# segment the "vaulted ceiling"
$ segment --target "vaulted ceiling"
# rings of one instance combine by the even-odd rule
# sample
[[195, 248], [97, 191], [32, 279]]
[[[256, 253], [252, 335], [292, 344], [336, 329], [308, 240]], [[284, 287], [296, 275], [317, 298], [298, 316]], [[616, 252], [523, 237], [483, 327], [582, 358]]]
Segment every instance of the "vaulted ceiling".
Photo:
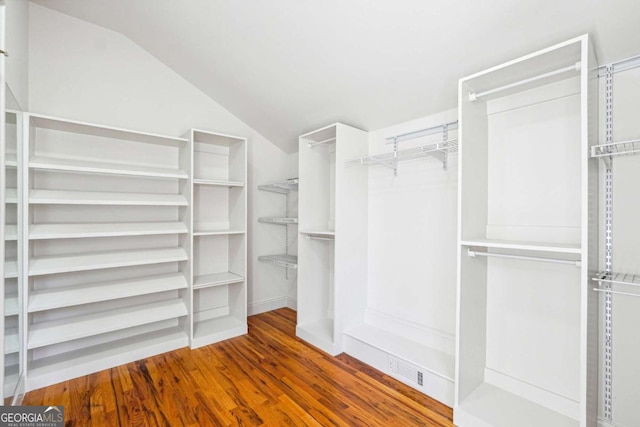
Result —
[[372, 130], [456, 107], [457, 80], [466, 75], [584, 33], [592, 34], [600, 64], [640, 54], [640, 0], [438, 0], [186, 0], [31, 0], [36, 3], [119, 32], [131, 39], [288, 153], [296, 151], [298, 134], [338, 121], [367, 130]]

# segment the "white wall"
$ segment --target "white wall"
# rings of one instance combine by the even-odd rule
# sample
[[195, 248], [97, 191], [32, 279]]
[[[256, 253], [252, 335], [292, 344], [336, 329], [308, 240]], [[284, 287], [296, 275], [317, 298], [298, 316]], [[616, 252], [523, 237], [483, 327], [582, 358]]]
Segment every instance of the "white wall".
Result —
[[[456, 267], [457, 187], [457, 155], [450, 155], [448, 171], [444, 171], [442, 163], [434, 159], [419, 159], [400, 163], [397, 178], [387, 167], [370, 167], [369, 182], [369, 253], [368, 257], [367, 321], [390, 331], [433, 347], [450, 354], [454, 353]], [[369, 155], [392, 151], [392, 146], [385, 144], [385, 138], [457, 120], [457, 110], [450, 110], [443, 113], [400, 124], [369, 133]], [[439, 134], [420, 139], [400, 143], [399, 150], [443, 139]], [[449, 139], [457, 138], [454, 130]]]
[[[29, 2], [25, 0], [6, 0], [6, 49], [9, 55], [6, 61], [6, 76], [7, 84], [12, 92], [21, 109], [26, 110], [28, 106], [28, 18]], [[10, 105], [10, 109], [17, 106]]]
[[278, 268], [257, 262], [257, 255], [271, 252], [275, 244], [269, 239], [271, 230], [257, 224], [257, 216], [269, 215], [275, 209], [277, 198], [256, 190], [258, 184], [287, 178], [288, 169], [287, 155], [236, 117], [130, 40], [117, 33], [31, 3], [29, 9], [29, 110], [32, 112], [149, 132], [181, 136], [191, 127], [243, 136], [249, 139], [249, 164], [248, 253], [249, 263], [248, 280], [250, 312], [285, 305], [288, 285]]

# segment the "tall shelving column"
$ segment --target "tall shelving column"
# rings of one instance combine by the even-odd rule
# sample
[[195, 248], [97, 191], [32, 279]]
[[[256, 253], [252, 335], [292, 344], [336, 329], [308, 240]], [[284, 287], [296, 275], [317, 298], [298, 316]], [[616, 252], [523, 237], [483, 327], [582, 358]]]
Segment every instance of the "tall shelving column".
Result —
[[366, 214], [367, 210], [368, 172], [366, 168], [347, 168], [345, 162], [368, 155], [368, 134], [361, 130], [337, 123], [303, 135], [299, 139], [299, 221], [298, 258], [298, 323], [296, 329], [297, 336], [326, 352], [335, 355], [343, 351], [343, 333], [347, 329], [361, 323], [364, 317], [367, 276], [367, 250], [368, 230]]
[[258, 221], [264, 223], [280, 225], [285, 227], [285, 248], [284, 253], [280, 254], [258, 256], [258, 260], [262, 262], [272, 263], [285, 268], [285, 273], [288, 278], [289, 269], [297, 269], [297, 256], [289, 253], [289, 226], [294, 226], [298, 224], [298, 218], [289, 216], [289, 193], [292, 191], [297, 191], [299, 180], [296, 178], [258, 186], [259, 190], [285, 195], [285, 214], [281, 217], [259, 217]]
[[190, 346], [195, 348], [247, 333], [247, 284], [246, 280], [247, 262], [247, 241], [246, 237], [247, 217], [247, 139], [208, 131], [192, 129], [189, 135], [193, 145], [193, 170], [192, 183], [193, 205], [193, 228], [192, 237], [194, 277], [191, 295], [192, 317]]
[[23, 221], [27, 238], [23, 248], [23, 274], [27, 296], [26, 332], [27, 391], [188, 345], [188, 285], [191, 277], [189, 184], [191, 149], [190, 140], [122, 129], [26, 113], [24, 123], [23, 164], [29, 165], [22, 178], [25, 205]]
[[19, 112], [7, 110], [5, 116], [5, 177], [4, 181], [5, 189], [5, 239], [4, 300], [4, 393], [3, 398], [13, 396], [20, 375], [20, 328], [21, 300], [20, 296], [21, 292], [19, 274], [19, 256], [21, 245], [19, 237], [21, 233], [19, 222], [21, 209], [18, 198], [20, 183], [18, 178], [20, 174], [17, 158], [19, 134], [21, 133], [21, 117]]
[[522, 426], [591, 427], [596, 423], [596, 379], [597, 301], [587, 279], [597, 266], [597, 230], [592, 225], [597, 217], [597, 162], [589, 158], [589, 149], [597, 140], [593, 119], [597, 116], [597, 66], [589, 38], [585, 35], [462, 79], [459, 88], [459, 149], [460, 155], [459, 198], [458, 308], [454, 421], [459, 427]]

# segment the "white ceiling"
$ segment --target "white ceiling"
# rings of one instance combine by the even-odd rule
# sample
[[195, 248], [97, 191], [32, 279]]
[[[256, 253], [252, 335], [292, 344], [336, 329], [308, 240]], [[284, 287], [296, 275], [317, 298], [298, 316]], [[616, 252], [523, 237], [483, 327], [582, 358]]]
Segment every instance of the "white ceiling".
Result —
[[456, 107], [457, 80], [461, 77], [587, 32], [593, 36], [600, 64], [640, 54], [640, 0], [271, 0], [187, 0], [32, 0], [39, 4], [122, 33], [148, 51], [263, 135], [287, 152], [297, 151], [297, 135], [337, 121], [368, 130], [373, 130]]

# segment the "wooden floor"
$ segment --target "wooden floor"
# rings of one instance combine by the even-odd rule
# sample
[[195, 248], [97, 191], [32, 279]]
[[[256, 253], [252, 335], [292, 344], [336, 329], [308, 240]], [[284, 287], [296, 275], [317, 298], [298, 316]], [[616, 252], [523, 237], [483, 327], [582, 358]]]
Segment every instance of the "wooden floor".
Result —
[[249, 317], [249, 335], [194, 350], [185, 348], [30, 392], [24, 398], [23, 405], [65, 405], [66, 426], [208, 426], [252, 426], [256, 425], [271, 426], [453, 426], [451, 409], [344, 354], [334, 358], [314, 349], [295, 337], [295, 312], [288, 308]]

